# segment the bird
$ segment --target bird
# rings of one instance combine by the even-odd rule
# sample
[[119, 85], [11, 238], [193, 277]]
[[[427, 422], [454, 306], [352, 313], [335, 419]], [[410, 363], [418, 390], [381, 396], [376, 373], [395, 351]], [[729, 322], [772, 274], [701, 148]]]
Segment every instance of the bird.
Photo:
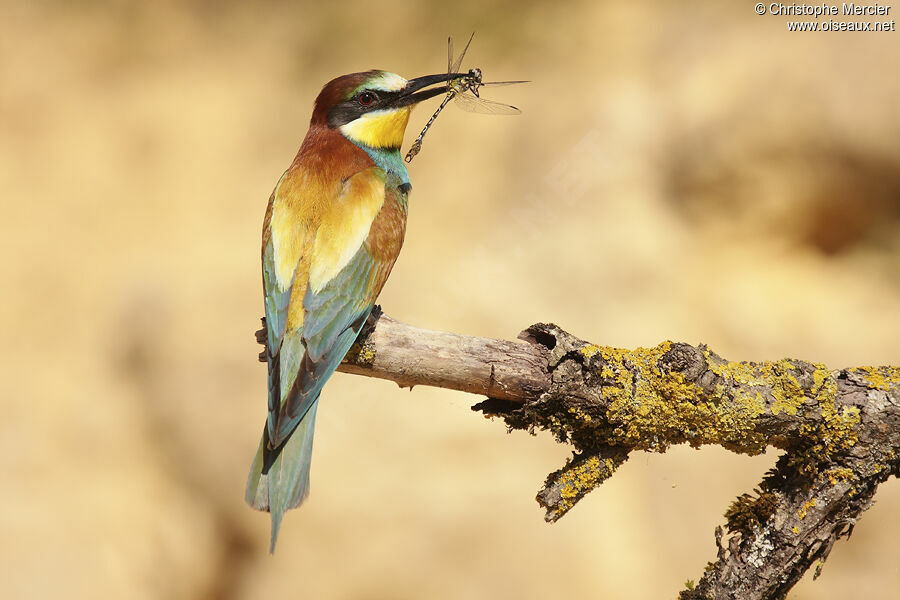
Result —
[[465, 74], [449, 73], [407, 79], [388, 71], [372, 70], [340, 76], [325, 84], [315, 101], [309, 128], [296, 155], [276, 185], [268, 201], [263, 224], [261, 257], [265, 310], [265, 354], [268, 370], [268, 414], [248, 479], [245, 499], [252, 508], [271, 513], [270, 553], [274, 552], [284, 512], [301, 504], [309, 494], [311, 458], [317, 405], [323, 388], [356, 339], [392, 269], [403, 244], [411, 183], [400, 151], [411, 110], [419, 102], [447, 92], [447, 82]]

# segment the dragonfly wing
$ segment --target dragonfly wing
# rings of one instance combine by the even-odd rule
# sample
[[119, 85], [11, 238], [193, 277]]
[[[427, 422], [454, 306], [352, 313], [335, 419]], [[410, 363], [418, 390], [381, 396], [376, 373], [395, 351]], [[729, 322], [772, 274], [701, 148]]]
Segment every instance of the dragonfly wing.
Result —
[[[474, 30], [462, 51], [455, 61], [452, 65], [448, 72], [454, 73], [459, 72], [463, 59], [475, 34]], [[452, 38], [449, 38], [449, 52], [448, 59], [452, 54]]]
[[454, 72], [452, 67], [453, 55], [453, 41], [452, 36], [448, 36], [448, 46], [447, 69], [448, 73]]
[[521, 110], [514, 106], [476, 97], [468, 92], [456, 95], [455, 100], [456, 104], [462, 109], [474, 113], [494, 115], [513, 115], [520, 114]]

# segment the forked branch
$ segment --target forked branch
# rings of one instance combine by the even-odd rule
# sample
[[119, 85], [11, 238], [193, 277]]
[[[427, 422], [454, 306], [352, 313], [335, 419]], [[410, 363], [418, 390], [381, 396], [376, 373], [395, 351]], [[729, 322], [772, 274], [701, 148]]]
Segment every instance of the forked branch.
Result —
[[900, 476], [900, 367], [861, 367], [831, 371], [822, 365], [792, 359], [755, 363], [725, 361], [703, 345], [664, 342], [650, 349], [625, 350], [590, 344], [550, 324], [534, 324], [519, 336], [522, 341], [508, 341], [429, 331], [395, 321], [376, 310], [338, 370], [391, 380], [406, 388], [423, 384], [488, 396], [472, 409], [503, 419], [510, 429], [550, 430], [559, 442], [573, 445], [576, 454], [563, 468], [549, 475], [537, 496], [549, 522], [560, 518], [588, 493], [607, 480], [634, 450], [663, 452], [673, 444], [718, 445], [742, 454], [755, 455], [772, 446], [785, 452], [755, 491], [741, 495], [726, 512], [726, 530], [716, 529], [718, 556], [696, 584], [680, 593], [683, 600], [710, 598], [766, 599], [783, 598], [810, 566], [817, 564], [817, 573], [837, 538], [849, 535], [862, 512], [870, 506], [878, 485], [892, 475]]

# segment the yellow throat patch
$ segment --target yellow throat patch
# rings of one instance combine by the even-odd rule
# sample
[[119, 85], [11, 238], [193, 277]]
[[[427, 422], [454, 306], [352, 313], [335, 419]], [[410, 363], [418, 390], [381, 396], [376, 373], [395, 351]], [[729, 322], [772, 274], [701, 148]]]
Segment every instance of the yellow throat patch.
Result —
[[351, 122], [345, 124], [340, 127], [341, 132], [352, 141], [374, 148], [399, 148], [402, 143], [412, 106], [400, 107], [402, 108], [375, 111], [365, 114]]

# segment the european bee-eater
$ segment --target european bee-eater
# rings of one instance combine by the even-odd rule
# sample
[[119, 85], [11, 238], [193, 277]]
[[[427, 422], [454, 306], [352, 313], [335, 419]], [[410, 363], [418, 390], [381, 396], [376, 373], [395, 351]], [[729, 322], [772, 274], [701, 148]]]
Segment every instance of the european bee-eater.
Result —
[[375, 70], [342, 76], [326, 84], [316, 99], [308, 132], [294, 160], [275, 187], [265, 213], [262, 240], [262, 274], [265, 301], [268, 377], [268, 417], [248, 480], [246, 500], [254, 508], [271, 512], [271, 552], [274, 548], [284, 511], [299, 505], [308, 494], [314, 424], [320, 392], [357, 337], [398, 256], [404, 239], [410, 179], [399, 151], [411, 110], [416, 103], [447, 91], [446, 82], [463, 74], [447, 73], [408, 80], [389, 72]]

